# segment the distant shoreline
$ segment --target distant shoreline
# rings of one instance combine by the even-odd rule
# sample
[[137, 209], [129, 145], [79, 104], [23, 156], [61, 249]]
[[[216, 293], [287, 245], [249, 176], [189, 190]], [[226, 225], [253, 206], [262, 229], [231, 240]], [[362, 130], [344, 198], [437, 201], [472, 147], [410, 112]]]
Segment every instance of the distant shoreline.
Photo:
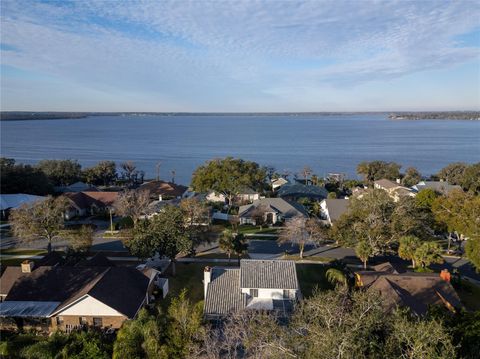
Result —
[[345, 116], [354, 115], [383, 114], [388, 118], [394, 120], [430, 120], [434, 119], [439, 120], [480, 120], [480, 111], [445, 111], [423, 112], [330, 112], [39, 112], [17, 111], [0, 111], [0, 121], [15, 121], [44, 120], [81, 119], [93, 116], [137, 116], [141, 117], [148, 116], [290, 116], [294, 117], [303, 116]]

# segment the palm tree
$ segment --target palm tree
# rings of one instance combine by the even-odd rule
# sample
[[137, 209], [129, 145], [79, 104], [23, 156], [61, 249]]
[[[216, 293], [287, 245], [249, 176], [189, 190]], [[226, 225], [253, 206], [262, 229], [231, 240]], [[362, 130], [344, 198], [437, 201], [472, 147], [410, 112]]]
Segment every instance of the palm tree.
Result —
[[334, 285], [338, 284], [343, 285], [347, 285], [347, 279], [345, 275], [341, 270], [334, 268], [329, 268], [326, 273], [326, 277], [329, 282]]

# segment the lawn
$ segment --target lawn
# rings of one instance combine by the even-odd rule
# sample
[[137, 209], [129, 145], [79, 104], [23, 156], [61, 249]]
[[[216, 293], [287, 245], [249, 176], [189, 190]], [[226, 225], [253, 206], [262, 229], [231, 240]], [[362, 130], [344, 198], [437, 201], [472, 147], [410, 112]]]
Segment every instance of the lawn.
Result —
[[480, 287], [469, 282], [463, 279], [460, 288], [456, 287], [457, 292], [462, 302], [468, 310], [477, 311], [475, 310], [480, 310]]
[[239, 226], [239, 230], [238, 228], [239, 233], [248, 234], [278, 234], [280, 229], [279, 227], [263, 227], [261, 230], [260, 227], [254, 226]]
[[33, 255], [31, 256], [46, 254], [46, 250], [40, 249], [17, 249], [13, 248], [11, 249], [7, 249], [1, 250], [0, 255]]
[[334, 261], [335, 259], [330, 257], [312, 256], [304, 256], [303, 259], [300, 259], [299, 255], [285, 255], [281, 258], [285, 260], [289, 260], [300, 261], [298, 260], [312, 261], [322, 263], [329, 263]]
[[[228, 255], [224, 253], [200, 253], [195, 256], [198, 258], [213, 258], [224, 259], [228, 259]], [[233, 262], [237, 262], [237, 257], [236, 255], [232, 255], [231, 257], [231, 261]], [[244, 254], [240, 257], [243, 259], [250, 259], [250, 257], [248, 254]]]
[[328, 282], [325, 276], [325, 272], [329, 268], [320, 264], [306, 264], [296, 263], [297, 274], [301, 290], [304, 297], [310, 297], [317, 287], [320, 290], [332, 289], [332, 285]]

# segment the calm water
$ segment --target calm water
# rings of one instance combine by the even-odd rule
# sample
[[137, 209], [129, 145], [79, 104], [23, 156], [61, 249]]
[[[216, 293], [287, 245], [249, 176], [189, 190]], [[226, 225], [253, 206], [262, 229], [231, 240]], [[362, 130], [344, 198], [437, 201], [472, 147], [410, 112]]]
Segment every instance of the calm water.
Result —
[[256, 161], [261, 164], [274, 166], [278, 171], [299, 172], [306, 164], [321, 176], [329, 172], [344, 172], [354, 177], [356, 165], [361, 161], [377, 159], [400, 162], [404, 167], [415, 166], [424, 174], [434, 173], [447, 164], [456, 161], [475, 162], [480, 161], [480, 121], [392, 121], [381, 115], [296, 116], [131, 116], [91, 117], [78, 120], [56, 120], [1, 122], [1, 156], [14, 158], [19, 162], [34, 163], [42, 159], [56, 159], [65, 158], [76, 159], [85, 167], [104, 159], [120, 161], [132, 160], [151, 177], [155, 176], [155, 164], [161, 160], [161, 179], [171, 179], [170, 171], [175, 169], [177, 183], [188, 183], [193, 170], [206, 160], [217, 157], [232, 156]]

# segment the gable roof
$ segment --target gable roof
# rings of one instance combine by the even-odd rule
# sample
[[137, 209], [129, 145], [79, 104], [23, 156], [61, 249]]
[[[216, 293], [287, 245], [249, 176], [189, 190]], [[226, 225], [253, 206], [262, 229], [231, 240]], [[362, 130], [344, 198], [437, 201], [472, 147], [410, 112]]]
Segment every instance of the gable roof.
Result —
[[422, 190], [423, 189], [432, 189], [435, 191], [447, 195], [450, 191], [455, 190], [462, 190], [461, 186], [457, 185], [452, 185], [447, 182], [443, 181], [422, 181], [413, 187], [414, 188], [418, 191]]
[[241, 217], [247, 217], [254, 209], [259, 207], [268, 208], [275, 210], [275, 212], [281, 213], [285, 218], [292, 218], [296, 216], [301, 216], [306, 217], [307, 213], [306, 209], [300, 204], [295, 202], [291, 202], [281, 198], [265, 198], [256, 200], [251, 204], [240, 206], [238, 215]]
[[74, 203], [78, 208], [89, 208], [93, 205], [100, 207], [112, 207], [118, 196], [118, 192], [102, 192], [89, 191], [85, 192], [68, 192], [63, 195]]
[[374, 185], [376, 185], [388, 190], [388, 189], [392, 189], [400, 186], [401, 185], [397, 183], [387, 179], [382, 179], [374, 181]]
[[153, 180], [155, 181], [146, 182], [141, 185], [137, 190], [147, 190], [151, 196], [154, 196], [158, 197], [159, 195], [171, 197], [178, 197], [183, 195], [188, 189], [188, 187], [181, 185], [176, 184], [171, 182], [159, 181]]
[[430, 305], [446, 305], [445, 300], [450, 305], [457, 308], [462, 307], [461, 301], [452, 285], [435, 274], [406, 273], [398, 274], [389, 268], [380, 268], [384, 270], [387, 269], [389, 272], [364, 271], [356, 272], [361, 278], [362, 284], [370, 289], [379, 291], [383, 299], [383, 304], [386, 310], [392, 310], [397, 306], [402, 306], [409, 307], [415, 314], [422, 315], [426, 313]]
[[288, 183], [280, 187], [278, 191], [278, 197], [305, 197], [322, 198], [326, 198], [328, 195], [328, 191], [323, 187], [312, 185], [306, 185], [297, 183], [293, 184]]
[[258, 288], [281, 289], [298, 289], [299, 287], [296, 270], [295, 262], [286, 260], [241, 260], [240, 265], [240, 288]]
[[349, 201], [348, 199], [328, 199], [328, 198], [324, 200], [327, 208], [331, 223], [337, 220], [341, 217], [342, 214], [346, 213], [348, 209]]
[[141, 272], [131, 267], [63, 266], [42, 266], [35, 269], [30, 273], [22, 273], [20, 267], [8, 267], [0, 281], [2, 289], [7, 295], [4, 303], [11, 302], [57, 302], [56, 313], [88, 294], [126, 316], [132, 318], [144, 301], [150, 280]]
[[214, 267], [211, 270], [211, 281], [208, 285], [204, 306], [204, 311], [205, 315], [222, 316], [239, 310], [244, 308], [246, 304], [246, 295], [242, 294], [239, 284], [240, 278], [240, 268]]

